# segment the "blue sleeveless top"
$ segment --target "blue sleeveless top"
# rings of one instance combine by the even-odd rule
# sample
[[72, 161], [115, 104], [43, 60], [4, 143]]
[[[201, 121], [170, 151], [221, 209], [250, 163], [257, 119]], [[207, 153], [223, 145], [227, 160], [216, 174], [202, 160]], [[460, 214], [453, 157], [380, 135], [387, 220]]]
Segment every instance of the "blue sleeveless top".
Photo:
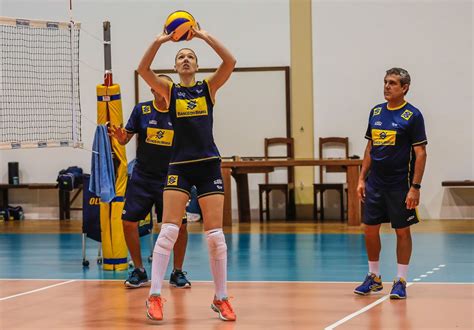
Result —
[[180, 84], [174, 84], [170, 85], [170, 100], [169, 111], [175, 134], [174, 138], [170, 165], [204, 161], [214, 159], [220, 159], [220, 155], [213, 137], [213, 107], [214, 103], [210, 95], [210, 90], [207, 80], [197, 82], [192, 86], [184, 86]]

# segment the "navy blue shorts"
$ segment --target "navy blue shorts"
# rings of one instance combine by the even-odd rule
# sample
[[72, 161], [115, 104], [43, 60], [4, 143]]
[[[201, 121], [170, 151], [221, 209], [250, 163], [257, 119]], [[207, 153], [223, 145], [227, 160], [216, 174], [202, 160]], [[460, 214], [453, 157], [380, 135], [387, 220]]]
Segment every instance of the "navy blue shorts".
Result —
[[[163, 193], [166, 180], [166, 177], [155, 177], [157, 178], [142, 175], [134, 171], [128, 181], [125, 196], [125, 203], [122, 215], [122, 220], [136, 222], [143, 220], [151, 211], [154, 204], [158, 223], [162, 221], [163, 207]], [[184, 216], [183, 223], [188, 222]]]
[[176, 190], [184, 192], [191, 196], [191, 186], [196, 186], [198, 198], [214, 194], [224, 194], [224, 189], [221, 172], [221, 160], [210, 160], [212, 161], [207, 161], [170, 165], [168, 171], [167, 183], [165, 189], [166, 190]]
[[364, 218], [363, 222], [368, 225], [377, 225], [383, 223], [391, 223], [392, 228], [398, 229], [410, 226], [419, 222], [419, 221], [416, 209], [407, 210], [405, 201], [408, 191], [409, 190], [399, 190], [389, 191], [376, 189], [366, 182], [364, 213]]

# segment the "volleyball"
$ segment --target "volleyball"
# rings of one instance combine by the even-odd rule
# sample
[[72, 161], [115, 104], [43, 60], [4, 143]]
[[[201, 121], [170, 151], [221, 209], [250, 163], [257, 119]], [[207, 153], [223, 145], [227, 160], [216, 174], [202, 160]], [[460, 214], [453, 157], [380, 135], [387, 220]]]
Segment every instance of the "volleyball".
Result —
[[196, 26], [196, 22], [193, 16], [189, 13], [185, 11], [179, 10], [181, 11], [176, 11], [170, 14], [166, 20], [165, 27], [165, 33], [169, 34], [174, 31], [172, 38], [175, 41], [189, 40], [192, 36], [191, 32], [191, 28]]

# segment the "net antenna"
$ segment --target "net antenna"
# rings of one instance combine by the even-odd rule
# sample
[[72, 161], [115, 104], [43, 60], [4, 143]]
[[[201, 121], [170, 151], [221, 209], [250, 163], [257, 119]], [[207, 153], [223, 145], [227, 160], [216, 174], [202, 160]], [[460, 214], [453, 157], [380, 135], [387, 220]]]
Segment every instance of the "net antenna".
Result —
[[59, 22], [14, 18], [0, 17], [0, 149], [8, 149], [67, 146], [82, 147], [81, 124], [81, 112], [79, 86], [79, 47], [80, 23], [70, 22]]

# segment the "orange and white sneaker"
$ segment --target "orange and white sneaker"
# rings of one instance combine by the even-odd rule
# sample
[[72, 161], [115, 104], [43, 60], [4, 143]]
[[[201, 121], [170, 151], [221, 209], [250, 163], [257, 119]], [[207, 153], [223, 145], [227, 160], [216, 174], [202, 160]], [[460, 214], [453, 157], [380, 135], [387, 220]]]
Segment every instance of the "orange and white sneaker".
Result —
[[212, 310], [219, 314], [219, 318], [222, 320], [227, 321], [235, 321], [236, 319], [236, 315], [230, 303], [229, 298], [226, 297], [221, 300], [217, 300], [215, 296], [213, 302], [211, 305]]
[[147, 310], [147, 316], [150, 320], [154, 320], [159, 321], [163, 319], [163, 302], [164, 302], [160, 295], [155, 294], [151, 294], [148, 298], [146, 302]]

